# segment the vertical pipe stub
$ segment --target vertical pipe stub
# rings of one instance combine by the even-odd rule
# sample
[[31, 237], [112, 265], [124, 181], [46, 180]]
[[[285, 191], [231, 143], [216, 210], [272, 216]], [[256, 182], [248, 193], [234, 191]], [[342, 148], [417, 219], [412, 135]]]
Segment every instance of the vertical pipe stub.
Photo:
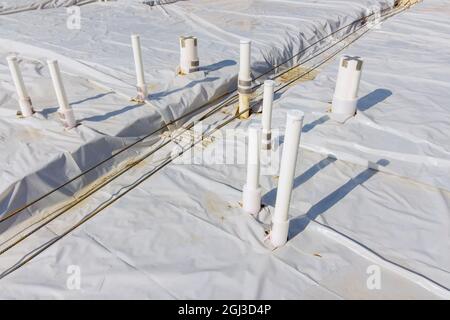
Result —
[[283, 150], [280, 169], [280, 173], [274, 214], [272, 218], [272, 229], [270, 235], [270, 242], [276, 247], [283, 246], [287, 241], [289, 225], [288, 215], [295, 174], [296, 165], [304, 114], [300, 111], [291, 111], [287, 116], [286, 126]]
[[180, 44], [180, 74], [187, 74], [195, 72], [199, 70], [198, 42], [197, 38], [192, 36], [182, 36], [179, 38]]
[[238, 81], [239, 104], [239, 108], [240, 118], [245, 119], [249, 117], [250, 113], [250, 95], [252, 92], [251, 64], [251, 40], [240, 40], [240, 59]]
[[18, 61], [16, 56], [8, 56], [7, 59], [8, 64], [12, 77], [16, 90], [18, 96], [18, 100], [21, 113], [22, 116], [27, 117], [31, 116], [34, 113], [31, 100], [29, 96], [26, 88], [24, 82], [21, 72], [19, 68]]
[[55, 92], [58, 102], [59, 107], [58, 112], [61, 120], [66, 128], [66, 129], [70, 129], [76, 127], [76, 121], [73, 110], [70, 105], [68, 101], [66, 93], [62, 80], [59, 67], [57, 60], [49, 60], [47, 61]]
[[252, 79], [251, 78], [251, 41], [247, 39], [243, 39], [245, 40], [240, 40], [240, 59], [239, 70], [238, 85], [239, 89], [245, 93], [250, 93]]
[[147, 97], [148, 92], [145, 80], [143, 63], [141, 47], [140, 36], [134, 33], [131, 37], [132, 42], [132, 46], [134, 58], [136, 75], [137, 81], [137, 90], [138, 94], [136, 100], [139, 102], [144, 102]]
[[263, 124], [262, 133], [262, 150], [271, 150], [271, 145], [272, 145], [271, 141], [272, 139], [271, 132], [272, 110], [274, 94], [275, 82], [272, 80], [266, 80], [264, 83], [263, 107], [262, 116], [262, 126]]
[[261, 189], [259, 181], [260, 175], [260, 142], [261, 144], [260, 130], [260, 126], [251, 126], [248, 131], [248, 148], [247, 171], [247, 176], [246, 183], [243, 188], [243, 207], [244, 211], [255, 216], [260, 212], [261, 206]]
[[357, 110], [358, 92], [363, 64], [363, 60], [359, 57], [341, 56], [335, 91], [332, 104], [332, 113], [348, 116], [354, 116]]

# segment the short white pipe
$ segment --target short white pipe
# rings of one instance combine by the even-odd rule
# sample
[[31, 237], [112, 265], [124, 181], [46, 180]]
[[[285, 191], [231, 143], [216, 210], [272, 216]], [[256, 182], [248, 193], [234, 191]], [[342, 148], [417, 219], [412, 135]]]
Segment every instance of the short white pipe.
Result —
[[68, 101], [65, 89], [63, 84], [58, 62], [57, 60], [49, 60], [47, 61], [50, 73], [56, 96], [58, 101], [59, 109], [58, 111], [61, 119], [67, 129], [70, 129], [76, 126], [76, 121], [73, 110], [70, 105]]
[[353, 116], [356, 112], [358, 97], [358, 93], [360, 82], [363, 63], [362, 59], [358, 57], [343, 56], [340, 60], [339, 68], [333, 100], [332, 107], [332, 113], [341, 114], [349, 116]]
[[132, 45], [135, 65], [136, 76], [137, 80], [138, 100], [143, 101], [147, 98], [148, 93], [146, 84], [145, 80], [143, 64], [142, 53], [141, 49], [140, 36], [134, 33], [131, 37], [132, 41]]
[[261, 190], [259, 181], [260, 177], [260, 145], [261, 141], [260, 136], [260, 126], [251, 126], [248, 131], [248, 148], [247, 171], [247, 176], [246, 183], [243, 188], [243, 207], [244, 211], [251, 214], [256, 215], [260, 212], [261, 206]]
[[198, 43], [197, 38], [192, 36], [186, 37], [181, 36], [180, 39], [180, 72], [183, 74], [187, 74], [198, 71], [199, 69]]
[[275, 247], [279, 247], [283, 245], [287, 242], [288, 232], [289, 226], [288, 215], [292, 192], [295, 175], [295, 171], [302, 127], [304, 115], [302, 111], [291, 111], [287, 116], [286, 128], [285, 132], [280, 170], [280, 174], [278, 184], [276, 202], [274, 214], [272, 218], [272, 229], [270, 235], [270, 241]]
[[249, 117], [250, 113], [249, 106], [250, 108], [250, 103], [251, 85], [252, 81], [251, 76], [251, 40], [240, 40], [240, 59], [238, 79], [239, 105], [240, 118], [245, 119]]
[[265, 150], [271, 150], [271, 139], [272, 141], [271, 132], [272, 110], [274, 95], [275, 82], [271, 80], [266, 80], [264, 83], [264, 88], [262, 118], [262, 123], [263, 127], [262, 132], [262, 148]]
[[31, 116], [33, 113], [32, 103], [25, 86], [21, 72], [19, 68], [18, 62], [16, 56], [8, 56], [7, 59], [8, 64], [18, 96], [19, 104], [22, 116], [27, 117]]

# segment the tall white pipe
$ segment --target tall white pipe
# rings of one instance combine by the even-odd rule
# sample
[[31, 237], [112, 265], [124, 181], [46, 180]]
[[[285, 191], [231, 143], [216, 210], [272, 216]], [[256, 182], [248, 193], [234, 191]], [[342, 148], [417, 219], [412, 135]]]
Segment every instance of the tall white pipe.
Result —
[[183, 74], [187, 74], [198, 71], [199, 69], [198, 43], [197, 37], [190, 36], [186, 37], [182, 36], [180, 39], [180, 72]]
[[266, 80], [264, 83], [263, 107], [262, 116], [262, 123], [263, 127], [262, 132], [262, 148], [265, 150], [271, 150], [271, 139], [272, 141], [271, 133], [272, 111], [272, 107], [273, 103], [275, 82], [271, 80]]
[[[251, 66], [250, 68], [251, 62], [251, 41], [246, 39], [240, 41], [240, 59], [239, 80], [240, 80], [244, 82], [251, 82]], [[251, 83], [240, 83], [239, 85], [245, 88], [250, 87]]]
[[275, 247], [279, 247], [283, 245], [287, 242], [288, 232], [289, 226], [288, 215], [292, 192], [295, 175], [296, 164], [304, 115], [302, 111], [291, 111], [287, 116], [285, 135], [283, 146], [283, 152], [281, 162], [279, 179], [278, 184], [276, 202], [274, 214], [272, 218], [272, 229], [270, 235], [270, 240]]
[[134, 33], [131, 37], [132, 41], [132, 45], [136, 72], [138, 94], [137, 99], [140, 101], [145, 101], [148, 93], [146, 84], [145, 80], [143, 64], [142, 53], [141, 49], [140, 36]]
[[251, 40], [240, 40], [240, 59], [238, 81], [239, 103], [239, 113], [246, 111], [240, 117], [245, 119], [249, 117], [250, 113], [249, 106], [250, 108], [250, 95], [252, 91], [251, 86], [252, 81], [251, 74]]
[[247, 176], [246, 183], [243, 188], [243, 207], [244, 211], [251, 214], [256, 215], [260, 212], [261, 206], [261, 190], [259, 181], [260, 175], [260, 145], [261, 141], [260, 136], [260, 126], [251, 126], [248, 131], [248, 148], [247, 171]]
[[62, 80], [59, 67], [57, 60], [49, 60], [47, 61], [55, 92], [58, 102], [59, 108], [58, 112], [61, 120], [66, 128], [70, 129], [76, 126], [76, 121], [73, 110], [70, 105], [68, 101], [66, 93]]
[[18, 62], [16, 56], [8, 56], [7, 59], [8, 64], [18, 96], [19, 104], [22, 116], [27, 117], [31, 116], [33, 114], [33, 110], [32, 103], [25, 86], [21, 72], [19, 68]]
[[358, 93], [363, 63], [362, 59], [358, 57], [343, 56], [340, 60], [338, 75], [332, 105], [332, 113], [341, 114], [349, 116], [352, 116], [356, 113], [358, 97]]

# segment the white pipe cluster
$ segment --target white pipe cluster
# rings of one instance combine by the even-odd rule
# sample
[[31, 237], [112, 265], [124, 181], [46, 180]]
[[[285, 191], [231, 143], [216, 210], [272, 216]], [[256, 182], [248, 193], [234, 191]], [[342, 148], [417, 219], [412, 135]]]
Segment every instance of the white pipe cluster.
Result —
[[357, 106], [359, 85], [360, 83], [363, 61], [361, 58], [357, 57], [344, 56], [340, 58], [340, 63], [336, 86], [332, 104], [332, 112], [338, 114], [349, 116], [354, 116], [356, 112]]
[[248, 131], [248, 148], [247, 171], [247, 178], [246, 183], [243, 188], [243, 207], [244, 211], [251, 214], [256, 215], [260, 212], [261, 206], [261, 189], [259, 181], [260, 175], [260, 145], [261, 141], [260, 132], [260, 126], [251, 126]]
[[251, 74], [251, 40], [240, 40], [240, 60], [238, 80], [239, 104], [239, 113], [244, 112], [244, 110], [248, 110], [244, 113], [240, 115], [241, 118], [248, 118], [250, 114], [250, 109], [249, 111], [250, 103], [251, 85], [252, 81]]
[[288, 215], [292, 192], [295, 175], [295, 171], [303, 122], [304, 114], [300, 111], [291, 111], [287, 116], [286, 128], [285, 132], [280, 170], [280, 174], [278, 184], [276, 202], [274, 214], [272, 218], [272, 229], [270, 235], [270, 241], [275, 247], [279, 247], [283, 245], [287, 242], [289, 225]]
[[180, 72], [183, 74], [187, 74], [198, 71], [199, 69], [198, 43], [197, 37], [190, 36], [186, 37], [182, 36], [180, 39]]
[[59, 106], [58, 112], [61, 120], [66, 128], [69, 129], [76, 127], [76, 121], [73, 110], [70, 105], [68, 101], [66, 93], [62, 80], [59, 67], [57, 60], [48, 60], [48, 65], [53, 84], [57, 98]]
[[267, 150], [271, 150], [272, 143], [271, 142], [272, 138], [271, 133], [272, 107], [273, 103], [274, 95], [275, 82], [271, 80], [266, 80], [264, 83], [263, 107], [262, 114], [262, 126], [263, 124], [262, 133], [262, 149]]
[[132, 42], [132, 46], [134, 58], [136, 74], [137, 82], [137, 89], [138, 93], [137, 100], [141, 102], [145, 101], [148, 93], [144, 75], [144, 71], [142, 55], [140, 40], [140, 36], [134, 33], [131, 37]]
[[18, 96], [19, 104], [22, 116], [27, 117], [31, 116], [33, 114], [33, 110], [32, 103], [25, 86], [21, 72], [19, 68], [17, 58], [14, 56], [8, 56], [7, 59], [8, 64]]

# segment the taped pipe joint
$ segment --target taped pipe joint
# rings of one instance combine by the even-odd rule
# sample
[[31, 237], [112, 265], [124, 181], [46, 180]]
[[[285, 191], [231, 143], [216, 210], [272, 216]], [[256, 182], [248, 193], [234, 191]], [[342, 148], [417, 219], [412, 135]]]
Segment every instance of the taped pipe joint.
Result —
[[132, 42], [132, 46], [134, 58], [136, 75], [137, 81], [137, 96], [135, 100], [139, 102], [145, 102], [146, 98], [147, 98], [148, 92], [146, 84], [144, 75], [144, 71], [142, 55], [140, 39], [140, 36], [134, 33], [131, 37]]
[[179, 40], [180, 40], [180, 74], [187, 74], [195, 72], [199, 70], [198, 42], [197, 38], [192, 36], [186, 36], [188, 37], [181, 36]]
[[266, 80], [264, 83], [263, 107], [262, 122], [263, 127], [262, 130], [262, 150], [271, 150], [272, 146], [272, 134], [271, 130], [272, 114], [272, 110], [274, 94], [275, 82], [271, 80]]
[[250, 114], [250, 96], [252, 92], [251, 64], [251, 40], [240, 40], [240, 60], [238, 80], [239, 106], [238, 111], [241, 119], [247, 119]]
[[291, 111], [287, 116], [285, 135], [285, 140], [283, 146], [283, 151], [282, 155], [276, 201], [274, 214], [272, 218], [272, 227], [269, 238], [272, 244], [276, 247], [282, 246], [287, 242], [289, 225], [288, 216], [292, 192], [295, 175], [295, 171], [302, 127], [304, 115], [302, 111]]
[[363, 60], [358, 57], [345, 56], [341, 57], [335, 91], [332, 104], [332, 113], [348, 116], [354, 116], [356, 112], [357, 108], [359, 84], [360, 84], [361, 75], [363, 64]]
[[260, 130], [260, 126], [251, 126], [248, 131], [248, 148], [247, 171], [247, 176], [246, 183], [243, 188], [243, 210], [249, 214], [256, 215], [261, 211], [261, 202], [262, 192], [259, 181], [260, 177], [260, 142], [261, 144]]
[[21, 114], [23, 117], [27, 117], [31, 116], [34, 112], [31, 100], [29, 96], [26, 88], [24, 82], [21, 72], [19, 68], [18, 61], [16, 56], [8, 56], [7, 59], [8, 64], [12, 77], [16, 90], [18, 97], [19, 105]]
[[57, 60], [49, 60], [47, 61], [55, 92], [58, 102], [59, 107], [58, 112], [60, 118], [66, 129], [72, 129], [77, 125], [74, 113], [68, 101], [65, 89], [63, 84], [58, 62]]

